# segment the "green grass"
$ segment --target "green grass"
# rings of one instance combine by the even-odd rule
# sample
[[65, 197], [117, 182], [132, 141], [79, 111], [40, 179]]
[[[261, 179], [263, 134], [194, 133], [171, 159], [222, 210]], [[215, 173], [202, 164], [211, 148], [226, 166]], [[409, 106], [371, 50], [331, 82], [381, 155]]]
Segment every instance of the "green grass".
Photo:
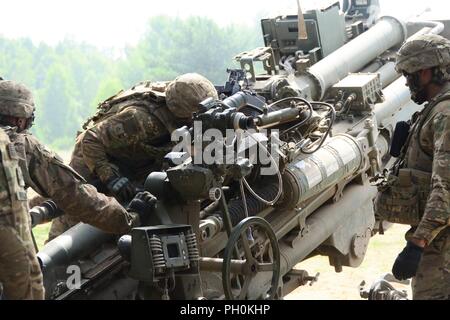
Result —
[[48, 233], [50, 229], [51, 223], [46, 223], [48, 224], [41, 225], [34, 228], [33, 231], [34, 236], [39, 249], [40, 249], [43, 247], [44, 243], [48, 236]]

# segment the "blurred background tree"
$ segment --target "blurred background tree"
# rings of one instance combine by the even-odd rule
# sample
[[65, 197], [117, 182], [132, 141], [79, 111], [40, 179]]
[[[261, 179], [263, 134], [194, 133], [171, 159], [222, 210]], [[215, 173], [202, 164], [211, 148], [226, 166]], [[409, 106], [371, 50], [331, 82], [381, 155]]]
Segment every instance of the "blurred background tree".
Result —
[[191, 17], [184, 19], [165, 16], [157, 16], [150, 19], [140, 41], [135, 46], [126, 48], [120, 53], [104, 50], [88, 44], [67, 39], [54, 46], [50, 46], [44, 43], [35, 44], [29, 39], [10, 39], [0, 36], [0, 77], [22, 82], [31, 88], [35, 94], [37, 104], [36, 123], [32, 130], [42, 142], [58, 150], [70, 150], [73, 146], [76, 134], [84, 120], [94, 113], [98, 103], [119, 91], [143, 80], [163, 81], [173, 79], [180, 74], [191, 72], [203, 74], [215, 84], [223, 84], [227, 78], [226, 68], [233, 67], [233, 56], [241, 52], [263, 45], [259, 26], [243, 27], [239, 25], [230, 25], [222, 27], [212, 20], [204, 17]]

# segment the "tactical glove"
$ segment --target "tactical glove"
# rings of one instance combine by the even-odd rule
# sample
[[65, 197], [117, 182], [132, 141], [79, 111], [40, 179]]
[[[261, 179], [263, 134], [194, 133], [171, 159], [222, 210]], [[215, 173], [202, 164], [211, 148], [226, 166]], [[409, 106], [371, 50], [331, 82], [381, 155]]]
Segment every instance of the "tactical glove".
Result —
[[405, 280], [411, 278], [415, 276], [423, 253], [423, 248], [420, 247], [411, 242], [408, 241], [406, 246], [403, 250], [398, 256], [392, 268], [392, 272], [396, 279], [401, 280]]
[[110, 179], [106, 182], [108, 190], [120, 201], [124, 202], [128, 201], [134, 197], [136, 193], [136, 189], [126, 177], [114, 177]]
[[137, 213], [139, 216], [141, 225], [145, 223], [147, 216], [151, 213], [155, 206], [158, 199], [149, 192], [145, 191], [146, 192], [141, 192], [136, 195], [134, 199], [130, 202], [127, 208], [127, 211]]

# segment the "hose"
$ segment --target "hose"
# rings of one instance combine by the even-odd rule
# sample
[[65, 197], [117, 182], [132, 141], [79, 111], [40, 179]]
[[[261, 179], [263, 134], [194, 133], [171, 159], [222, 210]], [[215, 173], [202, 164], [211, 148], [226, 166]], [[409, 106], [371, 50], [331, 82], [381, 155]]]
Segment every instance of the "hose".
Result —
[[322, 146], [330, 134], [332, 128], [336, 118], [336, 112], [333, 106], [330, 104], [323, 102], [310, 102], [314, 105], [320, 105], [328, 107], [330, 109], [331, 117], [331, 121], [327, 130], [320, 143], [316, 149], [312, 151], [308, 151], [303, 149], [304, 148], [301, 149], [302, 153], [307, 154], [312, 154], [318, 151]]
[[275, 102], [271, 104], [267, 107], [267, 110], [269, 110], [273, 107], [279, 104], [287, 101], [294, 100], [302, 102], [307, 105], [307, 106], [312, 108], [311, 103], [307, 100], [300, 97], [289, 97], [282, 99]]

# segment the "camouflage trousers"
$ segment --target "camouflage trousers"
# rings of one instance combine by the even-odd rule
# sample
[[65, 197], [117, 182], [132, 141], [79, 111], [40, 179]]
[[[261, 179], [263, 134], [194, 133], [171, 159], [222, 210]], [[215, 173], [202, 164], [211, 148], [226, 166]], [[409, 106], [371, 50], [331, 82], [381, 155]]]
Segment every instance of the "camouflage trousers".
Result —
[[428, 247], [425, 248], [416, 276], [412, 282], [413, 300], [450, 300], [450, 229], [446, 228]]
[[3, 287], [3, 297], [9, 300], [43, 300], [45, 292], [43, 286], [43, 278], [38, 260], [36, 256], [35, 250], [30, 241], [24, 241], [13, 227], [0, 225], [0, 282]]

